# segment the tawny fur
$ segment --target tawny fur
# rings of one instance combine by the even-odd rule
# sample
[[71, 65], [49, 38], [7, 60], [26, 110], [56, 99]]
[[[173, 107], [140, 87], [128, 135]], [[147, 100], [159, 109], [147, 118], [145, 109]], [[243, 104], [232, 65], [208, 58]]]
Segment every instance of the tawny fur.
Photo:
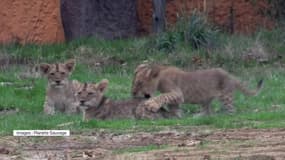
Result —
[[168, 116], [168, 112], [162, 109], [155, 113], [151, 112], [147, 110], [143, 107], [139, 108], [138, 105], [145, 101], [144, 99], [139, 99], [117, 100], [112, 100], [103, 95], [108, 84], [108, 80], [102, 80], [99, 84], [86, 83], [82, 83], [75, 81], [73, 81], [77, 83], [75, 87], [77, 91], [76, 95], [78, 103], [81, 107], [83, 112], [83, 121], [87, 121], [91, 119], [124, 119], [128, 118], [151, 119], [163, 118]]
[[[194, 72], [187, 72], [175, 67], [158, 65], [142, 64], [136, 68], [132, 89], [132, 95], [135, 97], [152, 97], [143, 104], [150, 110], [155, 112], [164, 105], [170, 105], [175, 113], [179, 108], [179, 104], [185, 103], [198, 104], [202, 105], [202, 114], [211, 114], [211, 109], [210, 104], [213, 99], [218, 99], [222, 102], [224, 110], [230, 113], [235, 112], [235, 109], [233, 105], [233, 94], [235, 90], [239, 90], [248, 95], [256, 95], [262, 86], [262, 81], [259, 82], [256, 90], [249, 90], [237, 79], [224, 70], [219, 68], [193, 71]], [[157, 90], [162, 94], [155, 97], [152, 96]]]
[[43, 75], [47, 77], [48, 81], [48, 84], [46, 90], [46, 95], [44, 105], [44, 113], [50, 115], [54, 115], [57, 111], [69, 114], [78, 113], [79, 111], [77, 107], [76, 100], [74, 94], [74, 89], [71, 81], [68, 79], [71, 74], [73, 70], [75, 65], [75, 61], [74, 60], [70, 60], [64, 63], [52, 64], [45, 64], [47, 63], [40, 64], [40, 69]]

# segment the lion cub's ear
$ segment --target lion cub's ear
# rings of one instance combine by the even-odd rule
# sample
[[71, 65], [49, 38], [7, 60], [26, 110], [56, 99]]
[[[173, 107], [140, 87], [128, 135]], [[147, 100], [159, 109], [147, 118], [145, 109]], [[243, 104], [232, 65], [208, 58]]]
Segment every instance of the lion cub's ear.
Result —
[[137, 66], [134, 73], [136, 74], [137, 73], [143, 69], [147, 68], [148, 66], [148, 64], [141, 64]]
[[40, 67], [40, 71], [44, 74], [48, 74], [46, 73], [50, 70], [51, 66], [51, 65], [46, 63], [42, 63], [41, 65], [40, 63], [39, 69]]
[[159, 75], [160, 69], [158, 66], [153, 66], [151, 67], [149, 73], [150, 71], [149, 75], [151, 78], [155, 78]]
[[67, 60], [64, 64], [68, 71], [70, 72], [74, 70], [75, 64], [75, 59], [69, 59], [71, 60]]
[[102, 92], [104, 92], [106, 89], [108, 85], [109, 81], [107, 79], [103, 79], [100, 83], [95, 86], [97, 86], [97, 90], [98, 89]]

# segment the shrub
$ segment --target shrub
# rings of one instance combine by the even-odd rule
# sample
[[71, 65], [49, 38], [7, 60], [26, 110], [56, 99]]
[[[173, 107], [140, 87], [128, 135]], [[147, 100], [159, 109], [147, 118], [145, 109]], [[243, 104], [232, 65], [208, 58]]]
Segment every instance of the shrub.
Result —
[[171, 32], [167, 32], [163, 34], [156, 39], [156, 48], [161, 51], [169, 53], [173, 51], [175, 48], [175, 47], [177, 40], [177, 35], [176, 37], [175, 33]]
[[218, 30], [208, 23], [206, 16], [202, 14], [197, 12], [192, 12], [191, 16], [187, 16], [187, 15], [179, 17], [178, 22], [171, 28], [166, 32], [158, 34], [147, 45], [148, 48], [153, 48], [153, 47], [158, 50], [161, 51], [169, 53], [173, 52], [178, 44], [182, 42], [186, 44], [186, 45], [190, 45], [192, 49], [207, 48], [213, 48], [218, 45], [218, 40], [217, 42], [218, 34]]
[[193, 48], [197, 49], [203, 47], [208, 47], [213, 46], [215, 41], [216, 41], [217, 37], [218, 30], [209, 24], [205, 15], [202, 14], [197, 12], [193, 12], [190, 17], [188, 16], [184, 16], [180, 17], [175, 28], [176, 32], [178, 32], [181, 37], [181, 39], [190, 44]]
[[278, 20], [283, 21], [285, 20], [285, 1], [283, 0], [268, 0], [268, 2], [271, 6], [271, 7], [268, 11], [268, 15]]

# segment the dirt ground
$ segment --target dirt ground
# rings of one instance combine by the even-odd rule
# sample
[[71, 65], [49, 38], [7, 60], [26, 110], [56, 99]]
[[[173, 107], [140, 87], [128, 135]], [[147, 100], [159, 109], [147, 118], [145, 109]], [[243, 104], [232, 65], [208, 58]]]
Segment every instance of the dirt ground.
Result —
[[[193, 160], [213, 160], [217, 159], [222, 160], [285, 160], [285, 129], [238, 129], [222, 130], [197, 128], [195, 129], [186, 129], [184, 130], [170, 129], [164, 131], [148, 133], [144, 132], [123, 134], [107, 132], [102, 130], [90, 132], [75, 133], [68, 137], [13, 137], [9, 136], [0, 138], [0, 159], [3, 160], [66, 160], [98, 159], [127, 160]], [[154, 150], [137, 152], [131, 152], [132, 149], [144, 146], [156, 146]]]

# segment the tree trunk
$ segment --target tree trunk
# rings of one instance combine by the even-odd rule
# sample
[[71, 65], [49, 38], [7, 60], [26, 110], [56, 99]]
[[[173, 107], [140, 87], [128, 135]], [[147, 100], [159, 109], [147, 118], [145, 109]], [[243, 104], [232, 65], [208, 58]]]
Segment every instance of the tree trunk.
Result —
[[166, 4], [166, 0], [153, 0], [153, 32], [156, 33], [160, 33], [164, 31], [165, 29], [165, 12]]
[[230, 11], [229, 18], [229, 31], [232, 35], [235, 31], [235, 16], [234, 5], [233, 2], [230, 8], [230, 9], [229, 13]]

